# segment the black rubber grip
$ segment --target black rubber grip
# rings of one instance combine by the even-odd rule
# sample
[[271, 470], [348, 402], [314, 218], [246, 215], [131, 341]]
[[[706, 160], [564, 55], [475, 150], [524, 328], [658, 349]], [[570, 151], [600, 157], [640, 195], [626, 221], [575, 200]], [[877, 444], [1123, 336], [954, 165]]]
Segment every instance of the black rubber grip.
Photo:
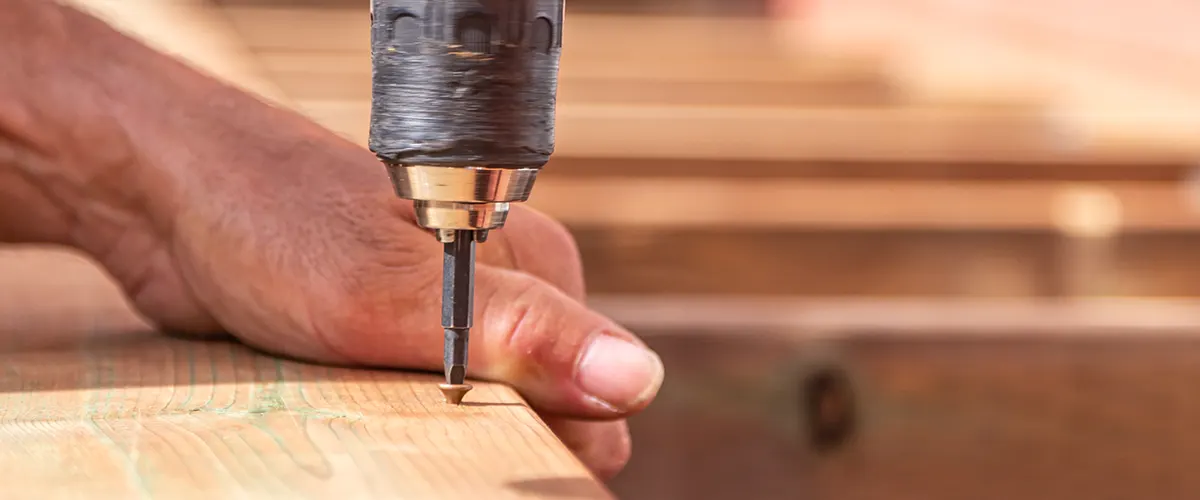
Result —
[[372, 0], [372, 37], [373, 91], [369, 146], [383, 161], [395, 164], [482, 165], [497, 167], [540, 167], [546, 163], [554, 148], [554, 118], [563, 21], [563, 0]]

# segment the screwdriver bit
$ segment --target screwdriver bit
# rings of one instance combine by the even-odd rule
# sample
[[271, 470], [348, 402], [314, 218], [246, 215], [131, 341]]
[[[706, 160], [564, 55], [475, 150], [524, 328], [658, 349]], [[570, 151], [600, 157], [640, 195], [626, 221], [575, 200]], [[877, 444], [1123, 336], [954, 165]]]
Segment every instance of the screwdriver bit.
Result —
[[459, 404], [471, 386], [465, 383], [469, 334], [472, 325], [475, 255], [475, 232], [467, 230], [455, 230], [452, 241], [444, 243], [443, 258], [442, 323], [445, 335], [444, 356], [444, 369], [446, 380], [440, 387], [448, 402]]
[[446, 383], [439, 385], [448, 403], [459, 404], [471, 387], [466, 381], [474, 276], [475, 244], [485, 241], [488, 231], [503, 228], [511, 203], [527, 201], [537, 175], [554, 150], [555, 109], [564, 9], [564, 0], [371, 0], [372, 102], [368, 145], [384, 165], [398, 196], [412, 201], [418, 225], [431, 230], [443, 247], [443, 315]]

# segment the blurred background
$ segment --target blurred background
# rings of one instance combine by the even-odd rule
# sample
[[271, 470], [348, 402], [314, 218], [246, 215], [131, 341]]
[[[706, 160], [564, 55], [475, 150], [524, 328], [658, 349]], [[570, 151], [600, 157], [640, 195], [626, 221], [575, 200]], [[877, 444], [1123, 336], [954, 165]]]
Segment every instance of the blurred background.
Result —
[[[593, 305], [645, 337], [667, 363], [667, 380], [658, 403], [632, 420], [635, 458], [611, 486], [622, 499], [799, 498], [891, 499], [1192, 498], [1200, 483], [1192, 471], [1200, 462], [1200, 302], [1200, 65], [1200, 4], [1165, 0], [568, 0], [559, 95], [557, 149], [529, 203], [563, 221], [578, 239]], [[338, 133], [365, 145], [371, 92], [366, 0], [95, 0], [82, 3], [158, 46], [285, 105], [292, 106]]]

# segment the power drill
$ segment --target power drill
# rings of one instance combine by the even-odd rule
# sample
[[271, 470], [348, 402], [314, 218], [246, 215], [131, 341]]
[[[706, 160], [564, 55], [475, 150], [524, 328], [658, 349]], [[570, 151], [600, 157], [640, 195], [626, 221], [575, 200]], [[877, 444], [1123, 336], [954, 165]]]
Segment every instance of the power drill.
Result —
[[489, 231], [503, 227], [511, 203], [527, 201], [536, 177], [554, 150], [555, 108], [565, 0], [371, 0], [372, 94], [369, 147], [383, 163], [399, 196], [413, 201], [417, 220], [443, 244], [442, 326], [445, 334], [444, 359], [445, 383], [438, 385], [448, 403], [459, 404], [471, 387], [465, 381], [474, 289], [475, 245], [485, 241]]

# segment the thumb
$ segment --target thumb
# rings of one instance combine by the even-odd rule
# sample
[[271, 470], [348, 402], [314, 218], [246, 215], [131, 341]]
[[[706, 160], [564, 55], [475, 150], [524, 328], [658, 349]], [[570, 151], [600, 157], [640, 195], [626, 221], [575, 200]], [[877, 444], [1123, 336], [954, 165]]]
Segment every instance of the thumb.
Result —
[[472, 334], [469, 368], [474, 375], [511, 384], [540, 411], [584, 418], [613, 418], [642, 410], [656, 394], [663, 381], [664, 371], [660, 358], [637, 338], [608, 318], [588, 308], [549, 283], [523, 272], [480, 265], [476, 278], [476, 322]]

